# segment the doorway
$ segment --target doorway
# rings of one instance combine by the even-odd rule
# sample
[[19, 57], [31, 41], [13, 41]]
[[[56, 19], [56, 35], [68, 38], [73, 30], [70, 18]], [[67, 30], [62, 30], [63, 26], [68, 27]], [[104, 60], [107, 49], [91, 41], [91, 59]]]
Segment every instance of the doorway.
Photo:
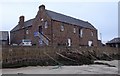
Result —
[[42, 33], [42, 26], [39, 26], [39, 33]]

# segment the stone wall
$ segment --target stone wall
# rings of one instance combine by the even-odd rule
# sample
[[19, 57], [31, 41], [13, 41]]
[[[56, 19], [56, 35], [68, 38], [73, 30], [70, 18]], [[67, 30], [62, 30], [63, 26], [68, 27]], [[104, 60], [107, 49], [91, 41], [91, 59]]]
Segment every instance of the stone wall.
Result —
[[[58, 58], [60, 58], [60, 57], [57, 53], [61, 54], [71, 59], [76, 60], [77, 57], [80, 62], [83, 58], [84, 57], [91, 59], [99, 59], [103, 57], [105, 58], [106, 56], [112, 56], [114, 53], [114, 55], [118, 54], [118, 48], [104, 47], [100, 48], [96, 47], [33, 47], [35, 46], [31, 47], [26, 47], [16, 46], [12, 47], [14, 46], [8, 46], [6, 47], [2, 47], [2, 63], [4, 67], [7, 67], [13, 65], [13, 67], [16, 63], [17, 65], [23, 63], [21, 64], [28, 65], [56, 65], [60, 63], [58, 62], [60, 62]], [[80, 58], [82, 55], [82, 59]], [[21, 66], [23, 65], [18, 65]], [[108, 58], [110, 57], [106, 57]]]

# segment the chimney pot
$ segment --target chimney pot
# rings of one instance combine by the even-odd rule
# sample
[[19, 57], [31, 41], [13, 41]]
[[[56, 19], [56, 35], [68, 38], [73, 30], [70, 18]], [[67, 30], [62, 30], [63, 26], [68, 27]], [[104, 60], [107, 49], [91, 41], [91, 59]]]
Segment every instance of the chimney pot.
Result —
[[40, 7], [39, 5], [39, 10], [44, 10], [45, 9], [45, 5], [41, 5]]
[[24, 16], [20, 16], [19, 21], [23, 21], [24, 23]]

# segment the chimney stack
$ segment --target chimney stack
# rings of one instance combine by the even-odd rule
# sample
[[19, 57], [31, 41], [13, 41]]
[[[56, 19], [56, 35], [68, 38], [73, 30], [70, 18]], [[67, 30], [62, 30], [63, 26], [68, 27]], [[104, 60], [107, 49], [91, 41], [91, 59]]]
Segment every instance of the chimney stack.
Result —
[[39, 5], [39, 10], [45, 10], [45, 5], [41, 5], [40, 7]]
[[24, 27], [24, 16], [20, 16], [19, 19], [19, 25], [22, 27]]

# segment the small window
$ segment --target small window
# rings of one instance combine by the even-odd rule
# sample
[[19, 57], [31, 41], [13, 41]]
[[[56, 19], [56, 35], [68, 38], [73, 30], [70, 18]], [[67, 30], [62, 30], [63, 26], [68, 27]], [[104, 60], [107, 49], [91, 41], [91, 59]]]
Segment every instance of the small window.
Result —
[[45, 28], [48, 28], [48, 23], [49, 22], [45, 21]]
[[88, 45], [89, 47], [93, 46], [93, 41], [88, 41]]
[[76, 32], [76, 28], [74, 26], [73, 31], [75, 34]]
[[80, 37], [83, 37], [83, 29], [79, 29], [79, 33]]
[[42, 21], [44, 21], [43, 17], [41, 20]]
[[61, 27], [61, 31], [64, 31], [64, 24], [62, 22]]
[[92, 37], [94, 35], [92, 30], [91, 35]]
[[26, 30], [26, 34], [29, 34], [29, 32], [30, 31]]
[[72, 39], [68, 38], [68, 46], [71, 46], [71, 40]]

